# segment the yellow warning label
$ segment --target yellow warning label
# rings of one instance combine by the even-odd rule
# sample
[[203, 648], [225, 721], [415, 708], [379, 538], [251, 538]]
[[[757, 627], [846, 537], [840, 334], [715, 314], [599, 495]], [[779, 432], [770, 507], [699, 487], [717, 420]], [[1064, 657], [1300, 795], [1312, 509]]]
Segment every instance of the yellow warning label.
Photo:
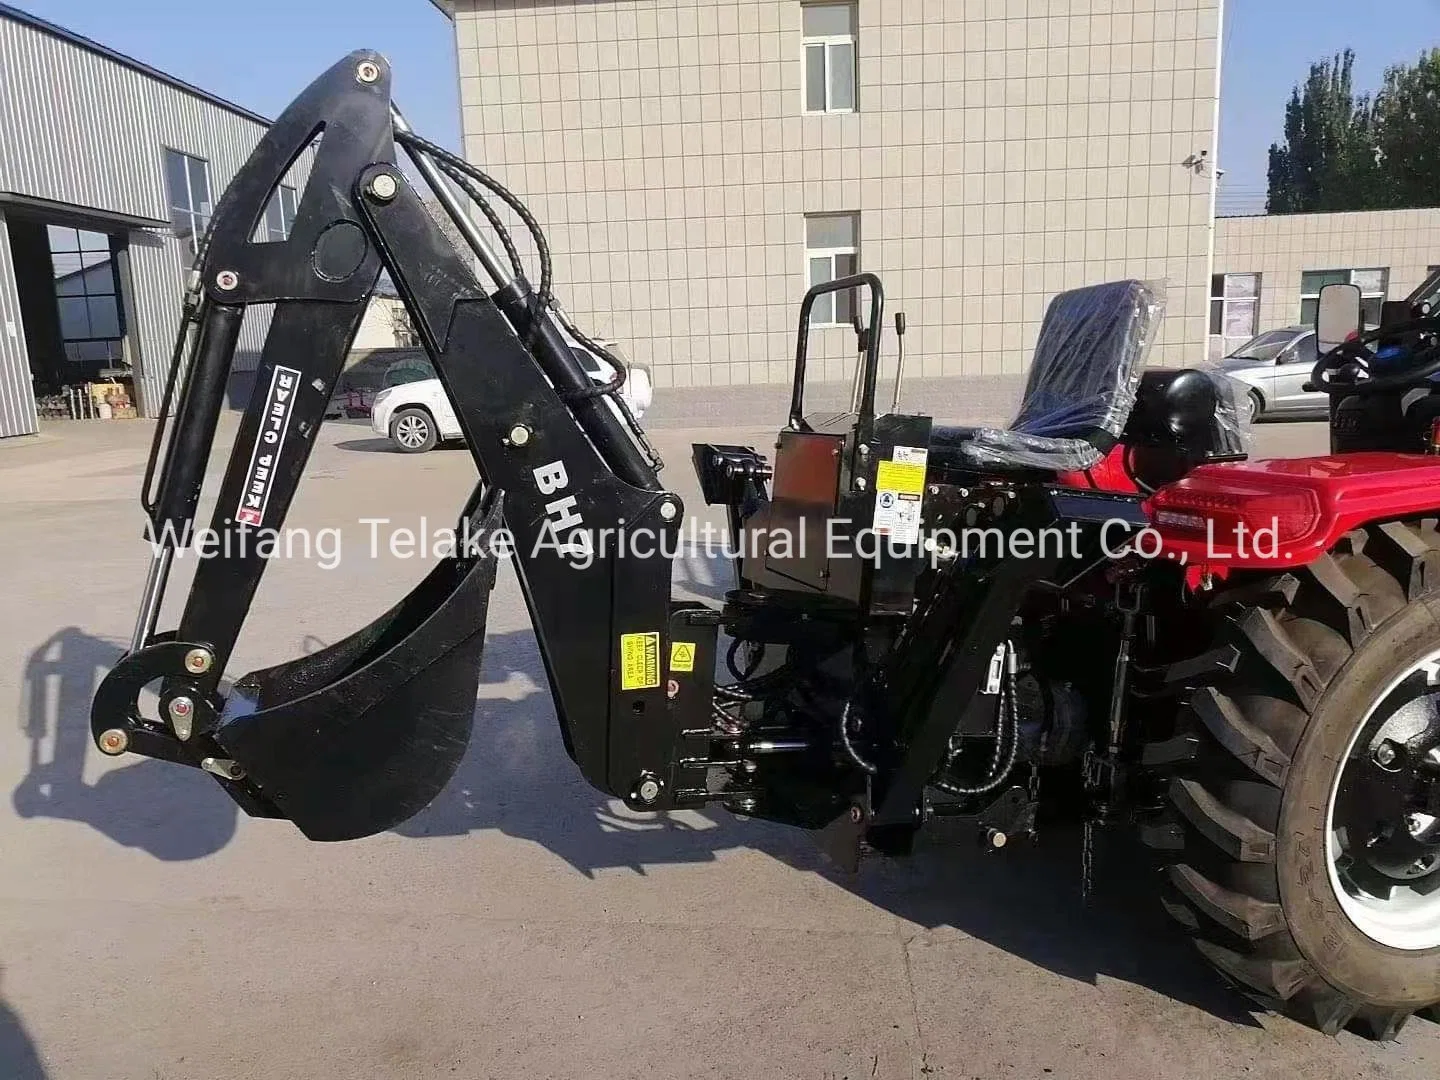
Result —
[[621, 664], [621, 689], [626, 691], [656, 688], [660, 686], [660, 633], [644, 633], [622, 634], [620, 640]]
[[670, 670], [674, 672], [693, 673], [695, 661], [696, 643], [672, 641], [670, 659]]
[[919, 495], [923, 493], [926, 470], [926, 466], [922, 464], [891, 461], [880, 461], [878, 467], [876, 485], [876, 491], [892, 491], [900, 494]]

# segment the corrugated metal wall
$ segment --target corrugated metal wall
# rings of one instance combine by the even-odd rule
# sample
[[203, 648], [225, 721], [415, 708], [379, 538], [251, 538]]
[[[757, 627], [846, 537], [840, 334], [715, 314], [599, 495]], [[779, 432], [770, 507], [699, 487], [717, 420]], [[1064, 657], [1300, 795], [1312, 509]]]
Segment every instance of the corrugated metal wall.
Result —
[[[0, 191], [52, 200], [98, 211], [169, 220], [162, 151], [168, 147], [208, 160], [213, 199], [217, 199], [265, 131], [263, 123], [0, 13]], [[180, 242], [164, 230], [131, 232], [134, 334], [140, 353], [137, 392], [151, 414], [159, 403], [178, 319], [183, 282]], [[247, 316], [235, 369], [253, 369], [268, 326], [268, 312]], [[0, 388], [0, 435], [34, 431], [34, 405], [18, 404], [28, 418], [17, 428], [7, 427], [5, 402], [18, 391], [10, 386]], [[11, 343], [0, 342], [0, 381], [12, 381]], [[0, 305], [13, 302], [13, 273], [0, 271]], [[28, 362], [22, 353], [17, 364], [26, 398], [30, 393]], [[8, 264], [8, 244], [0, 257], [0, 266]]]
[[30, 373], [24, 344], [23, 327], [10, 252], [9, 235], [4, 214], [0, 212], [0, 437], [35, 433], [38, 427]]

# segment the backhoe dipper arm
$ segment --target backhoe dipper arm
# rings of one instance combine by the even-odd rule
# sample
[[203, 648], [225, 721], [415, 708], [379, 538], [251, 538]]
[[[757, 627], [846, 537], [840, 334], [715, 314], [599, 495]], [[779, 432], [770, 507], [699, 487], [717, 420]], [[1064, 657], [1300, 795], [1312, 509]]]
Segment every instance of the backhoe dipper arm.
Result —
[[[617, 477], [538, 366], [495, 300], [506, 306], [523, 329], [527, 296], [513, 288], [490, 300], [440, 231], [405, 178], [391, 166], [376, 165], [361, 176], [362, 210], [451, 401], [484, 483], [506, 492], [506, 524], [513, 538], [514, 558], [552, 687], [566, 745], [588, 779], [603, 790], [627, 796], [646, 772], [661, 775], [648, 747], [667, 745], [666, 699], [657, 674], [631, 679], [634, 688], [625, 689], [622, 638], [659, 634], [644, 645], [658, 657], [670, 600], [671, 559], [661, 553], [674, 551], [682, 509], [678, 496], [629, 484]], [[547, 322], [532, 349], [569, 352], [553, 323]], [[654, 544], [654, 557], [638, 557], [620, 546], [621, 531]], [[393, 190], [394, 197], [381, 199], [373, 193]]]
[[[346, 839], [393, 827], [429, 802], [454, 772], [470, 735], [488, 599], [498, 558], [512, 553], [545, 663], [567, 749], [592, 785], [652, 810], [704, 800], [704, 783], [679, 766], [679, 730], [709, 721], [710, 673], [690, 678], [701, 692], [667, 693], [661, 673], [672, 633], [713, 649], [715, 617], [670, 601], [671, 563], [683, 507], [657, 480], [650, 455], [586, 375], [549, 311], [538, 305], [522, 273], [508, 274], [467, 218], [461, 230], [496, 283], [493, 299], [444, 236], [394, 160], [397, 134], [451, 214], [464, 214], [424, 148], [389, 102], [390, 66], [378, 53], [353, 52], [312, 84], [275, 123], [219, 202], [198, 272], [203, 298], [186, 309], [199, 325], [164, 456], [163, 418], [145, 485], [154, 556], [132, 648], [101, 685], [92, 710], [92, 733], [106, 754], [132, 751], [204, 768], [249, 812], [288, 817], [314, 839]], [[282, 525], [349, 348], [383, 265], [399, 290], [458, 417], [482, 480], [460, 523], [470, 543], [378, 621], [318, 653], [243, 676], [226, 696], [220, 680], [270, 554], [261, 538]], [[200, 560], [176, 631], [156, 634], [155, 624], [171, 559], [191, 528], [244, 312], [255, 304], [275, 304], [272, 322], [212, 517], [215, 552]], [[289, 239], [258, 245], [251, 238], [278, 183], [320, 137]], [[161, 680], [159, 721], [140, 714], [139, 691]]]

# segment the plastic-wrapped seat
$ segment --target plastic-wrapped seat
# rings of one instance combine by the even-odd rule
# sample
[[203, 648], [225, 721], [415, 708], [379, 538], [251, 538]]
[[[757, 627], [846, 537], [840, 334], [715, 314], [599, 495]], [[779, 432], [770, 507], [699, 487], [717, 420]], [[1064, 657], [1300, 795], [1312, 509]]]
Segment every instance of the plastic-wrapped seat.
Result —
[[1073, 289], [1053, 297], [1043, 321], [1019, 412], [1009, 428], [960, 429], [936, 425], [931, 450], [967, 467], [986, 471], [1039, 470], [1056, 472], [1088, 469], [1116, 444], [1133, 407], [1143, 366], [1164, 312], [1163, 288], [1134, 279]]

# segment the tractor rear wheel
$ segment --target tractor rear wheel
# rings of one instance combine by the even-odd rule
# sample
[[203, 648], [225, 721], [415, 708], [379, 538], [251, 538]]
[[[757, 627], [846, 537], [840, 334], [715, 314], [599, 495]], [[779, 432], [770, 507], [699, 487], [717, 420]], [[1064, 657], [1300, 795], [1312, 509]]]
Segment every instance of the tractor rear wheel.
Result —
[[1146, 763], [1170, 773], [1167, 816], [1146, 832], [1146, 840], [1170, 857], [1164, 905], [1189, 931], [1208, 962], [1267, 1005], [1333, 1035], [1347, 1026], [1380, 1040], [1391, 1039], [1414, 1014], [1440, 1020], [1440, 547], [1435, 520], [1381, 524], [1351, 533], [1337, 548], [1305, 568], [1217, 595], [1223, 666], [1192, 694], [1180, 714], [1178, 737], [1146, 747]]

